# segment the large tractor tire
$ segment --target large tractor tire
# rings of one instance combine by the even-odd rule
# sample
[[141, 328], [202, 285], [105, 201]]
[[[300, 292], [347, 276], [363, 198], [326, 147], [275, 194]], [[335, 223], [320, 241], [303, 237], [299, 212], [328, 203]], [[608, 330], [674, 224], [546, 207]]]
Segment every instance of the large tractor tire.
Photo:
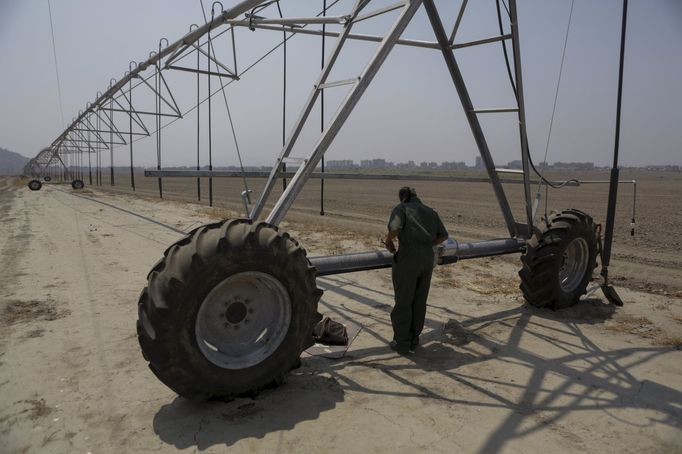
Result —
[[74, 190], [79, 190], [84, 188], [84, 183], [83, 181], [79, 179], [76, 179], [72, 181], [71, 185]]
[[530, 240], [522, 257], [523, 268], [519, 272], [521, 283], [520, 287], [527, 302], [533, 306], [557, 309], [569, 307], [577, 303], [579, 299], [585, 292], [596, 264], [597, 248], [596, 225], [591, 217], [579, 210], [569, 209], [550, 216], [546, 228], [540, 235], [536, 234]]
[[38, 180], [34, 179], [34, 180], [29, 181], [28, 185], [29, 189], [33, 191], [37, 191], [41, 189], [42, 187], [42, 183]]
[[323, 292], [315, 284], [316, 270], [310, 263], [303, 248], [289, 235], [266, 223], [253, 224], [248, 220], [233, 220], [206, 225], [196, 229], [166, 250], [163, 257], [148, 274], [148, 284], [139, 297], [137, 331], [142, 352], [154, 374], [165, 384], [181, 396], [192, 399], [224, 398], [257, 393], [260, 389], [281, 383], [288, 372], [299, 364], [302, 351], [313, 344], [312, 330], [319, 317], [316, 306]]

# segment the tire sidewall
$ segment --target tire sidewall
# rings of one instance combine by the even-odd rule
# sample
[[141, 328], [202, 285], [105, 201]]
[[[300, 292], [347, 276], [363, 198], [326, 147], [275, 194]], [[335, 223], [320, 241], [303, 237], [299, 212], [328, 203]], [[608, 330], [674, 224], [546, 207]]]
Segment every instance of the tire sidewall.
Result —
[[[219, 390], [228, 381], [230, 390], [239, 389], [246, 391], [253, 388], [255, 383], [262, 387], [273, 380], [273, 375], [286, 373], [298, 358], [314, 313], [313, 306], [306, 300], [311, 298], [309, 287], [306, 282], [305, 272], [308, 262], [304, 255], [298, 258], [284, 252], [265, 248], [254, 242], [246, 241], [241, 247], [231, 249], [225, 254], [215, 253], [191, 272], [191, 276], [181, 291], [167, 294], [172, 312], [162, 332], [157, 331], [161, 339], [167, 336], [180, 337], [174, 342], [165, 342], [173, 351], [169, 352], [175, 363], [190, 368], [194, 377], [200, 377], [207, 382], [203, 385], [196, 383], [192, 387], [204, 387], [211, 390]], [[198, 346], [196, 336], [196, 321], [199, 310], [205, 298], [214, 287], [232, 275], [249, 271], [263, 272], [276, 278], [286, 289], [291, 303], [291, 319], [286, 335], [275, 351], [260, 363], [244, 369], [225, 369], [209, 361]]]

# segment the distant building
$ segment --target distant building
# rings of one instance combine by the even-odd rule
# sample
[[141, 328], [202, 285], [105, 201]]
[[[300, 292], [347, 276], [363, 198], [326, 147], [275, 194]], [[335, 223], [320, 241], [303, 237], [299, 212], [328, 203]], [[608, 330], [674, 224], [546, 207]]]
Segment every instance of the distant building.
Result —
[[475, 159], [475, 169], [484, 169], [485, 167], [482, 158], [479, 156], [478, 155]]
[[326, 168], [335, 169], [350, 169], [356, 167], [354, 161], [352, 160], [330, 160], [325, 162], [325, 164]]
[[570, 162], [566, 163], [562, 162], [555, 162], [551, 167], [552, 169], [557, 170], [594, 170], [594, 163], [590, 162]]
[[386, 168], [386, 163], [385, 159], [372, 159], [368, 160], [362, 160], [359, 165], [363, 168], [380, 169]]
[[467, 167], [465, 162], [456, 162], [452, 161], [454, 162], [442, 162], [440, 166], [441, 169], [447, 170], [451, 170], [466, 169]]
[[646, 166], [645, 169], [651, 171], [659, 171], [680, 172], [682, 168], [682, 167], [678, 165], [652, 165], [650, 166]]
[[508, 162], [507, 167], [510, 169], [521, 169], [523, 168], [521, 160], [516, 160]]

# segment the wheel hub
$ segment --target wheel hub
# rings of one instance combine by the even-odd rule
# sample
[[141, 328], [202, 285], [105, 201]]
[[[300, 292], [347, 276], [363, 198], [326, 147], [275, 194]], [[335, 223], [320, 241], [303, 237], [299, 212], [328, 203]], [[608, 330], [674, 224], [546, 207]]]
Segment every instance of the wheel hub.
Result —
[[585, 238], [575, 238], [565, 247], [562, 257], [559, 270], [559, 284], [564, 292], [569, 293], [573, 291], [579, 286], [583, 279], [587, 270], [589, 258], [589, 248]]
[[260, 272], [250, 271], [235, 274], [218, 283], [204, 299], [200, 306], [195, 324], [195, 334], [198, 347], [207, 360], [220, 367], [227, 369], [244, 369], [258, 364], [275, 352], [286, 336], [291, 320], [291, 302], [286, 288], [274, 276]]
[[228, 303], [227, 309], [225, 313], [225, 317], [229, 323], [235, 325], [245, 321], [247, 313], [247, 308], [245, 304], [239, 301], [236, 301], [232, 303]]

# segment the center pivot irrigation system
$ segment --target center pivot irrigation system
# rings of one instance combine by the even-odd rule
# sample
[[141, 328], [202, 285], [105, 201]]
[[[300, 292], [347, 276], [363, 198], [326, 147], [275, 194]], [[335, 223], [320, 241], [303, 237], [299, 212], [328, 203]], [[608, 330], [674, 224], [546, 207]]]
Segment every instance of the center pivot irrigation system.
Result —
[[[202, 26], [191, 26], [190, 32], [173, 44], [164, 39], [146, 61], [132, 65], [120, 81], [112, 80], [106, 92], [99, 94], [59, 137], [27, 165], [25, 174], [46, 180], [72, 181], [74, 189], [83, 188], [84, 152], [88, 159], [88, 176], [92, 185], [91, 154], [96, 160], [95, 180], [101, 183], [102, 153], [111, 152], [111, 180], [113, 184], [113, 146], [130, 146], [131, 180], [134, 189], [132, 166], [134, 136], [157, 135], [157, 170], [145, 174], [157, 178], [161, 197], [163, 176], [209, 177], [209, 199], [212, 204], [212, 178], [220, 176], [244, 176], [245, 218], [202, 225], [168, 248], [148, 275], [148, 283], [139, 298], [137, 332], [142, 352], [154, 374], [177, 393], [188, 398], [226, 397], [251, 393], [282, 380], [285, 374], [297, 365], [302, 351], [313, 344], [312, 330], [320, 318], [317, 305], [323, 291], [315, 285], [319, 276], [391, 267], [393, 256], [387, 250], [308, 258], [304, 247], [278, 227], [309, 178], [319, 176], [315, 171], [328, 148], [396, 44], [440, 51], [466, 116], [508, 231], [508, 238], [461, 244], [450, 238], [439, 248], [438, 265], [448, 265], [460, 260], [521, 252], [520, 286], [527, 302], [538, 307], [561, 308], [575, 304], [586, 292], [599, 256], [601, 265], [600, 286], [611, 303], [623, 305], [608, 279], [618, 183], [618, 154], [627, 0], [623, 2], [615, 145], [604, 234], [591, 216], [577, 209], [567, 209], [536, 221], [537, 199], [532, 198], [530, 171], [536, 172], [542, 184], [554, 187], [559, 183], [546, 180], [532, 163], [527, 139], [516, 0], [501, 3], [508, 16], [508, 33], [504, 28], [499, 0], [497, 6], [500, 35], [469, 42], [454, 42], [468, 2], [463, 0], [449, 34], [433, 0], [405, 0], [377, 7], [374, 0], [355, 0], [347, 14], [328, 16], [332, 1], [317, 16], [284, 18], [278, 1], [246, 0], [218, 13], [214, 2], [210, 20]], [[239, 27], [283, 33], [282, 44], [295, 35], [316, 35], [335, 40], [323, 60], [322, 67], [295, 123], [283, 138], [283, 146], [256, 202], [252, 204], [244, 173], [214, 172], [210, 161], [211, 143], [209, 138], [209, 170], [183, 171], [161, 170], [161, 120], [183, 117], [164, 75], [165, 71], [189, 71], [208, 80], [208, 97], [202, 101], [197, 90], [197, 107], [207, 100], [210, 117], [210, 96], [225, 92], [225, 86], [240, 79], [253, 65], [238, 72], [234, 31]], [[502, 43], [510, 81], [517, 103], [511, 108], [478, 109], [472, 102], [454, 52], [459, 48]], [[478, 117], [496, 113], [512, 113], [518, 116], [523, 191], [525, 198], [523, 222], [515, 220]], [[323, 102], [324, 91], [345, 85], [348, 91], [306, 155], [297, 158], [290, 155], [317, 102]], [[374, 42], [378, 45], [357, 78], [328, 80], [346, 43], [355, 40]], [[419, 41], [400, 37], [419, 9], [423, 7], [435, 35], [435, 41]], [[355, 24], [389, 14], [395, 18], [385, 35], [353, 34]], [[230, 68], [217, 59], [212, 39], [230, 33], [234, 66]], [[151, 90], [156, 100], [154, 110], [135, 107], [132, 89]], [[284, 179], [284, 190], [262, 222], [263, 211], [278, 179]], [[197, 67], [180, 66], [179, 60], [196, 53]], [[156, 130], [151, 133], [142, 119], [146, 115], [156, 118]], [[211, 78], [220, 80], [219, 88], [211, 92]], [[30, 181], [31, 190], [41, 189], [39, 179]], [[297, 163], [297, 170], [287, 172], [286, 163]], [[127, 125], [121, 128], [120, 116], [124, 115]], [[276, 12], [276, 18], [264, 17], [267, 12]], [[581, 184], [576, 179], [562, 184]], [[336, 26], [338, 31], [327, 30], [328, 25]]]

